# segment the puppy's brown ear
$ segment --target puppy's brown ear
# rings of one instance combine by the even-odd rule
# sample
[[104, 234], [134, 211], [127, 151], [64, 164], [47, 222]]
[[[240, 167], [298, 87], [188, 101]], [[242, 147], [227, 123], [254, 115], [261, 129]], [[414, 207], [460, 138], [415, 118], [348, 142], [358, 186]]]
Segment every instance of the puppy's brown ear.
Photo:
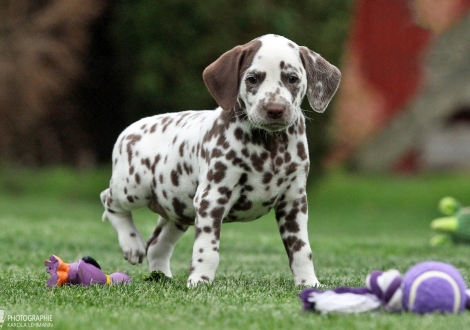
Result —
[[324, 112], [339, 86], [341, 78], [341, 74], [338, 68], [328, 62], [318, 54], [305, 47], [299, 47], [300, 56], [307, 73], [307, 96], [309, 103], [313, 110], [320, 113]]
[[233, 48], [222, 55], [205, 69], [203, 73], [203, 79], [208, 89], [220, 107], [226, 110], [230, 110], [236, 105], [240, 84], [240, 80], [246, 70], [251, 64], [256, 53], [261, 46], [261, 41], [255, 40], [244, 45]]

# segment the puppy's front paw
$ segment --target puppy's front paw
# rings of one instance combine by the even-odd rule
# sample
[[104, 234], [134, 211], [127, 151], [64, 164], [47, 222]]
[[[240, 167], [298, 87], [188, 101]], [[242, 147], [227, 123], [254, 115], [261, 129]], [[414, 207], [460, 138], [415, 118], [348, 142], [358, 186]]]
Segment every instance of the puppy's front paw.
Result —
[[310, 287], [321, 288], [323, 285], [319, 282], [317, 278], [313, 278], [315, 279], [306, 280], [302, 280], [299, 282], [296, 281], [295, 285], [298, 286], [306, 287]]
[[145, 257], [146, 253], [145, 244], [140, 234], [136, 233], [132, 233], [125, 237], [119, 238], [120, 245], [123, 252], [124, 258], [134, 265], [142, 263]]
[[188, 279], [187, 283], [187, 287], [190, 288], [195, 287], [201, 284], [208, 284], [212, 283], [212, 280], [208, 278], [210, 277], [204, 276], [190, 276]]

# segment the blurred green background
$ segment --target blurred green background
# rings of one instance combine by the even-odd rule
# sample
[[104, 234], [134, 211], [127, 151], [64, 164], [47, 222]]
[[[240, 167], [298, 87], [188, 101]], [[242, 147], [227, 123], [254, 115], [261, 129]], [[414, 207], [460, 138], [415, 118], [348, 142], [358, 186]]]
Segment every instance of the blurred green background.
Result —
[[[268, 33], [280, 34], [312, 49], [321, 54], [332, 63], [339, 66], [344, 41], [347, 36], [352, 0], [248, 1], [209, 1], [93, 0], [25, 1], [3, 0], [0, 5], [0, 78], [0, 114], [3, 118], [0, 122], [0, 162], [32, 166], [69, 165], [80, 168], [110, 163], [112, 147], [119, 133], [132, 122], [145, 116], [183, 110], [213, 109], [217, 107], [202, 81], [202, 70], [227, 50]], [[309, 130], [312, 179], [321, 173], [321, 160], [328, 151], [327, 123], [329, 118], [328, 111], [323, 115], [310, 113]], [[302, 108], [309, 109], [308, 102]]]

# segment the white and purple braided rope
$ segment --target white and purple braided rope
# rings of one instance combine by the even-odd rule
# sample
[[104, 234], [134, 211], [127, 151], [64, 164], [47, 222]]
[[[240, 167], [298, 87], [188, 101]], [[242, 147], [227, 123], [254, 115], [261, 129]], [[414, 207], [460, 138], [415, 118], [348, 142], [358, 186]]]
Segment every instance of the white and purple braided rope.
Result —
[[[303, 303], [303, 310], [311, 310], [323, 313], [329, 313], [333, 312], [342, 313], [359, 313], [377, 309], [382, 306], [386, 309], [391, 311], [398, 312], [404, 310], [403, 301], [403, 279], [399, 271], [393, 269], [385, 272], [377, 271], [371, 272], [367, 277], [365, 282], [366, 286], [362, 288], [341, 287], [331, 290], [325, 291], [311, 288], [303, 290], [299, 296]], [[466, 289], [466, 308], [470, 310], [470, 290]]]
[[403, 293], [402, 288], [402, 279], [401, 275], [398, 270], [393, 269], [386, 272], [378, 271], [374, 271], [369, 274], [366, 279], [366, 286], [368, 290], [377, 297], [386, 308], [393, 311], [400, 311], [403, 309], [402, 302]]

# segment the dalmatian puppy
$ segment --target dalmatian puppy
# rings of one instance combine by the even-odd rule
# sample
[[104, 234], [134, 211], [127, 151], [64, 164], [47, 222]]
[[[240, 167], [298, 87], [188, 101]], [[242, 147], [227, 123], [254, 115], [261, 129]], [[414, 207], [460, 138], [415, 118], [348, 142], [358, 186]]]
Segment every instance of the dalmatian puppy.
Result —
[[[244, 45], [238, 46], [227, 52], [206, 68], [203, 74], [204, 82], [219, 106], [216, 110], [202, 111], [188, 111], [159, 115], [141, 119], [124, 130], [118, 138], [112, 154], [113, 170], [109, 188], [100, 193], [104, 209], [103, 220], [108, 219], [116, 231], [125, 258], [132, 264], [140, 264], [147, 255], [150, 271], [160, 271], [171, 278], [170, 259], [175, 245], [189, 227], [195, 225], [195, 237], [187, 286], [213, 281], [219, 262], [219, 245], [222, 222], [252, 221], [274, 209], [278, 227], [286, 250], [295, 285], [318, 286], [319, 282], [314, 271], [307, 229], [307, 211], [306, 180], [309, 169], [309, 161], [304, 117], [300, 107], [302, 99], [306, 94], [310, 105], [316, 112], [323, 112], [338, 88], [341, 75], [339, 70], [316, 53], [281, 36], [265, 35]], [[156, 228], [146, 243], [134, 224], [131, 211], [145, 206], [159, 215]]]

